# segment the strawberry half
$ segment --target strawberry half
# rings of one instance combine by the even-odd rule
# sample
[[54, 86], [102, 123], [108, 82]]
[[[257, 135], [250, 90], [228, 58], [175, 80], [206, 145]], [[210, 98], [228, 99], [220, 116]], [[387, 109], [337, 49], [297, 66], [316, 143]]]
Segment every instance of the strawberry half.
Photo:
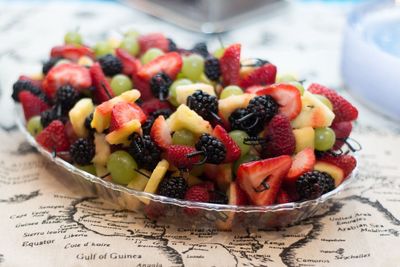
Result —
[[140, 60], [137, 59], [132, 56], [126, 51], [120, 48], [117, 48], [116, 51], [116, 57], [122, 62], [123, 68], [123, 73], [130, 76], [137, 73], [140, 68], [141, 68], [141, 64]]
[[285, 155], [279, 157], [262, 160], [241, 164], [237, 173], [237, 182], [241, 188], [245, 191], [253, 204], [261, 206], [264, 205], [269, 205], [274, 204], [283, 180], [290, 168], [292, 161], [290, 156]]
[[158, 57], [145, 65], [140, 69], [138, 73], [138, 77], [148, 82], [149, 82], [152, 77], [156, 74], [160, 72], [165, 72], [173, 81], [176, 77], [176, 76], [180, 71], [182, 67], [182, 57], [176, 52], [170, 52], [165, 54]]
[[153, 124], [151, 129], [150, 134], [151, 137], [158, 146], [163, 149], [168, 149], [169, 146], [172, 145], [172, 139], [169, 127], [165, 120], [164, 116], [160, 115], [156, 119]]
[[180, 169], [191, 169], [195, 163], [201, 162], [200, 161], [200, 156], [188, 157], [186, 156], [191, 153], [196, 152], [196, 150], [194, 147], [182, 145], [169, 145], [167, 151], [166, 158], [170, 164], [171, 164]]
[[115, 96], [107, 79], [102, 69], [100, 64], [97, 62], [91, 66], [90, 70], [90, 74], [93, 81], [93, 84], [95, 88], [93, 93], [97, 104], [100, 104], [114, 97]]
[[323, 161], [331, 163], [342, 169], [344, 173], [344, 177], [346, 178], [353, 171], [357, 164], [357, 162], [355, 158], [351, 155], [346, 155], [334, 156], [330, 154], [326, 153], [318, 160]]
[[234, 140], [230, 137], [228, 133], [222, 126], [218, 125], [213, 129], [212, 135], [218, 139], [225, 145], [226, 149], [226, 157], [223, 163], [227, 163], [236, 161], [240, 157], [241, 153], [240, 147], [238, 146]]
[[143, 35], [139, 36], [138, 40], [141, 54], [145, 53], [148, 49], [153, 48], [157, 48], [165, 52], [168, 52], [169, 42], [167, 38], [161, 33], [150, 33]]
[[27, 121], [32, 117], [38, 115], [42, 112], [48, 109], [50, 107], [44, 101], [37, 96], [28, 91], [21, 91], [18, 96], [22, 106], [24, 112], [25, 118]]
[[58, 88], [64, 85], [68, 84], [78, 91], [82, 90], [87, 89], [92, 85], [92, 79], [89, 71], [86, 67], [82, 66], [72, 63], [60, 64], [62, 65], [55, 66], [49, 71], [45, 78], [43, 82], [43, 90], [47, 96], [53, 98]]
[[274, 157], [282, 155], [292, 155], [295, 150], [296, 142], [291, 125], [289, 119], [285, 116], [281, 114], [276, 114], [271, 120], [268, 124], [265, 130], [265, 138], [268, 142], [264, 145], [262, 153], [264, 157]]
[[269, 85], [275, 83], [276, 76], [277, 70], [276, 66], [272, 64], [266, 64], [262, 66], [255, 69], [245, 76], [240, 80], [239, 85], [242, 88], [247, 88], [251, 86], [260, 85]]
[[344, 143], [344, 139], [345, 139], [350, 136], [350, 134], [352, 130], [352, 123], [349, 121], [345, 121], [341, 122], [334, 122], [331, 126], [332, 130], [335, 132], [336, 140], [336, 141], [333, 148], [336, 150], [342, 147]]
[[67, 137], [65, 133], [65, 128], [63, 124], [60, 120], [54, 120], [41, 132], [36, 136], [36, 141], [40, 144], [45, 148], [50, 151], [60, 152], [61, 151], [67, 151], [69, 148], [70, 144]]
[[110, 124], [110, 131], [113, 131], [122, 128], [126, 123], [131, 121], [134, 120], [138, 120], [142, 123], [146, 120], [146, 116], [143, 112], [139, 106], [134, 103], [120, 102], [116, 104], [115, 104], [113, 108], [112, 108]]
[[315, 151], [311, 148], [305, 148], [305, 149], [301, 151], [294, 156], [292, 165], [285, 179], [285, 182], [295, 182], [299, 176], [306, 172], [313, 170], [316, 160], [314, 152]]
[[321, 94], [329, 99], [333, 106], [333, 112], [335, 116], [334, 122], [351, 121], [356, 120], [358, 116], [358, 110], [349, 102], [335, 91], [324, 86], [319, 84], [314, 83], [309, 86], [308, 91], [315, 94]]
[[239, 83], [240, 75], [240, 67], [241, 67], [240, 63], [241, 45], [239, 44], [233, 44], [231, 45], [225, 49], [224, 53], [220, 59], [220, 67], [224, 85], [236, 85]]
[[52, 48], [51, 50], [50, 57], [54, 58], [55, 57], [59, 57], [72, 60], [73, 61], [77, 61], [80, 57], [85, 56], [89, 57], [93, 59], [95, 58], [94, 53], [91, 49], [85, 46], [68, 45], [65, 45], [61, 46], [57, 46]]
[[157, 98], [153, 98], [151, 99], [146, 101], [141, 104], [142, 111], [146, 113], [144, 114], [150, 115], [156, 111], [162, 109], [171, 109], [171, 107], [168, 101], [162, 101]]

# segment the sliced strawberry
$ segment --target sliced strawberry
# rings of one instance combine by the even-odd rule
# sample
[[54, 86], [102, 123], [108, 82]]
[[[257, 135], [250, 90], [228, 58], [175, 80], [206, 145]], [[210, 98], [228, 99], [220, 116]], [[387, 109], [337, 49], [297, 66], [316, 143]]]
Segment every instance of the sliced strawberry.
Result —
[[49, 107], [44, 101], [37, 96], [28, 91], [23, 91], [19, 93], [19, 99], [22, 105], [23, 110], [24, 112], [25, 118], [27, 121], [32, 117], [38, 115], [42, 112], [48, 109]]
[[82, 66], [72, 63], [60, 64], [62, 65], [55, 66], [49, 71], [45, 78], [43, 82], [43, 90], [47, 96], [53, 98], [58, 88], [64, 85], [68, 84], [78, 91], [82, 90], [87, 89], [92, 85], [92, 81], [90, 73], [88, 69]]
[[80, 57], [85, 56], [89, 57], [93, 59], [95, 58], [94, 53], [91, 49], [85, 46], [68, 45], [65, 45], [61, 46], [52, 47], [50, 55], [53, 59], [55, 57], [59, 57], [72, 60], [73, 61], [77, 61]]
[[148, 81], [140, 77], [136, 74], [134, 74], [133, 73], [132, 78], [134, 85], [134, 87], [140, 91], [142, 100], [146, 101], [154, 97], [151, 91], [150, 85]]
[[241, 188], [245, 191], [253, 204], [258, 205], [270, 205], [274, 203], [281, 186], [283, 179], [289, 171], [292, 161], [290, 156], [285, 155], [279, 157], [261, 160], [242, 164], [239, 166], [237, 174], [237, 182]]
[[245, 89], [245, 93], [252, 94], [257, 94], [257, 92], [262, 90], [266, 88], [266, 86], [256, 85], [252, 85], [254, 86], [251, 86]]
[[277, 205], [278, 204], [282, 204], [289, 203], [292, 201], [291, 198], [290, 198], [288, 193], [282, 188], [281, 188], [278, 193], [276, 200]]
[[110, 124], [110, 131], [112, 131], [117, 130], [121, 128], [127, 123], [133, 120], [138, 120], [142, 123], [146, 120], [146, 116], [143, 112], [139, 106], [134, 103], [120, 102], [116, 104], [115, 104], [113, 108], [112, 108]]
[[341, 122], [334, 122], [331, 126], [331, 127], [335, 133], [336, 139], [336, 141], [333, 148], [336, 150], [342, 147], [344, 143], [344, 140], [349, 137], [352, 130], [352, 123], [349, 121], [345, 121]]
[[141, 107], [144, 112], [149, 116], [150, 115], [156, 111], [162, 109], [171, 109], [169, 102], [165, 101], [161, 101], [157, 98], [153, 98], [151, 99], [146, 101], [141, 104]]
[[170, 130], [168, 125], [165, 120], [164, 116], [161, 115], [157, 117], [157, 118], [154, 122], [151, 129], [150, 136], [159, 147], [164, 149], [168, 149], [169, 146], [172, 145], [172, 139]]
[[225, 50], [220, 60], [220, 67], [224, 85], [236, 85], [239, 83], [240, 75], [240, 67], [241, 67], [240, 63], [241, 45], [239, 44], [233, 44], [228, 47]]
[[176, 52], [170, 52], [165, 54], [158, 57], [145, 65], [140, 69], [138, 73], [138, 77], [143, 79], [148, 82], [149, 82], [152, 77], [156, 74], [160, 72], [165, 72], [173, 81], [176, 77], [176, 76], [180, 71], [182, 67], [182, 57]]
[[346, 155], [334, 156], [330, 154], [326, 153], [325, 153], [319, 161], [323, 161], [331, 163], [342, 169], [344, 173], [344, 177], [348, 177], [349, 174], [353, 171], [357, 164], [357, 162], [355, 158], [351, 155]]
[[67, 137], [65, 133], [65, 128], [63, 124], [60, 120], [54, 120], [41, 132], [36, 136], [36, 141], [40, 144], [45, 148], [50, 151], [60, 152], [61, 151], [67, 151], [69, 148], [70, 144]]
[[241, 151], [239, 147], [234, 140], [230, 137], [228, 133], [222, 126], [218, 125], [214, 128], [212, 135], [217, 138], [225, 145], [226, 149], [226, 157], [224, 161], [224, 163], [233, 162], [240, 158], [241, 152]]
[[295, 182], [299, 176], [306, 172], [313, 170], [314, 165], [316, 160], [314, 152], [315, 151], [311, 148], [305, 148], [305, 149], [301, 151], [294, 156], [292, 165], [285, 179], [285, 182]]
[[95, 87], [94, 92], [94, 97], [97, 104], [100, 104], [114, 97], [115, 96], [107, 79], [102, 69], [100, 64], [97, 62], [91, 66], [90, 70], [90, 74], [92, 78], [94, 87]]
[[182, 145], [169, 145], [167, 151], [166, 158], [169, 162], [171, 164], [180, 169], [191, 169], [196, 163], [200, 162], [201, 159], [199, 155], [193, 156], [194, 157], [189, 157], [187, 156], [191, 153], [196, 152], [196, 150], [194, 147]]
[[116, 57], [122, 62], [123, 68], [123, 73], [130, 76], [137, 73], [141, 67], [141, 63], [139, 59], [137, 59], [129, 54], [128, 52], [120, 48], [117, 48], [116, 51]]
[[285, 116], [281, 114], [276, 114], [271, 120], [268, 124], [265, 130], [265, 138], [267, 142], [263, 147], [262, 153], [264, 157], [274, 157], [282, 155], [292, 155], [295, 150], [296, 142], [291, 125], [289, 119]]
[[333, 111], [335, 115], [334, 122], [351, 121], [356, 120], [358, 116], [358, 110], [349, 102], [335, 91], [324, 86], [319, 84], [314, 83], [309, 86], [308, 91], [315, 94], [321, 94], [329, 99], [333, 106]]
[[257, 91], [256, 94], [259, 95], [271, 95], [274, 99], [279, 105], [279, 113], [283, 114], [292, 120], [301, 112], [302, 107], [301, 96], [299, 90], [295, 86], [288, 84], [275, 84], [268, 86], [263, 89]]
[[239, 85], [242, 88], [247, 88], [251, 86], [260, 85], [269, 85], [275, 83], [276, 76], [277, 70], [276, 66], [272, 64], [266, 64], [262, 66], [255, 69], [240, 80]]
[[140, 47], [140, 51], [142, 54], [151, 48], [157, 48], [165, 52], [168, 52], [169, 42], [167, 38], [161, 33], [150, 33], [143, 35], [139, 36], [138, 40]]

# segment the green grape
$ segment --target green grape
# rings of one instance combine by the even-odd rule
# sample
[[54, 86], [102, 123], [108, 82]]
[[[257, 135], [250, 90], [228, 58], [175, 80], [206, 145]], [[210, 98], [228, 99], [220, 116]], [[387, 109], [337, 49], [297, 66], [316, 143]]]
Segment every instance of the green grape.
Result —
[[131, 80], [128, 76], [121, 74], [116, 74], [112, 79], [110, 85], [115, 95], [117, 96], [121, 94], [126, 91], [130, 90], [133, 88], [133, 84]]
[[176, 99], [176, 88], [179, 86], [183, 85], [187, 85], [192, 84], [192, 83], [193, 82], [188, 79], [178, 79], [173, 82], [169, 88], [169, 95], [168, 100], [172, 105], [176, 106], [180, 105], [179, 104]]
[[137, 38], [141, 35], [140, 34], [137, 30], [133, 29], [130, 29], [124, 33], [124, 36], [127, 37], [132, 37]]
[[248, 154], [246, 154], [242, 156], [234, 163], [233, 168], [233, 172], [236, 176], [237, 172], [237, 171], [240, 165], [244, 163], [260, 160], [260, 159], [261, 158], [256, 155]]
[[108, 54], [113, 54], [114, 52], [114, 50], [111, 43], [106, 41], [100, 41], [102, 42], [98, 42], [94, 47], [94, 50], [96, 57], [101, 57]]
[[181, 72], [179, 72], [176, 77], [176, 79], [185, 79], [186, 78], [184, 74]]
[[335, 132], [330, 128], [326, 127], [322, 127], [324, 128], [316, 128], [315, 130], [314, 145], [316, 150], [322, 151], [326, 151], [333, 147], [334, 144], [336, 140]]
[[297, 79], [293, 74], [287, 73], [282, 74], [278, 75], [277, 79], [276, 77], [276, 82], [280, 83], [289, 82], [297, 81]]
[[33, 136], [35, 136], [40, 133], [43, 129], [43, 127], [40, 120], [40, 116], [34, 116], [30, 118], [27, 124], [27, 129], [29, 133]]
[[158, 57], [164, 54], [165, 53], [161, 50], [157, 48], [150, 48], [142, 55], [141, 60], [142, 64], [144, 65], [148, 63]]
[[192, 54], [192, 55], [183, 58], [183, 60], [182, 73], [188, 78], [193, 81], [200, 79], [202, 72], [203, 74], [204, 68], [204, 58], [201, 56], [196, 54]]
[[229, 132], [229, 136], [233, 139], [240, 148], [241, 152], [241, 156], [245, 155], [246, 154], [250, 151], [250, 146], [245, 144], [244, 143], [244, 139], [249, 137], [249, 136], [246, 132], [239, 130], [236, 130]]
[[323, 95], [315, 94], [313, 95], [315, 96], [325, 105], [331, 110], [333, 110], [333, 106], [330, 100], [324, 96]]
[[130, 36], [126, 36], [122, 41], [120, 45], [120, 48], [124, 49], [126, 51], [130, 54], [134, 56], [138, 55], [140, 49], [138, 41], [136, 37]]
[[172, 139], [173, 144], [177, 145], [181, 145], [194, 146], [195, 144], [195, 137], [192, 132], [189, 131], [185, 129], [181, 129], [183, 130], [178, 130], [173, 134]]
[[69, 33], [68, 31], [64, 37], [64, 40], [65, 44], [69, 44], [80, 45], [83, 43], [81, 34], [80, 34], [76, 31], [70, 31]]
[[220, 59], [224, 53], [225, 52], [225, 48], [223, 47], [222, 47], [218, 48], [218, 49], [214, 51], [213, 55], [217, 58]]
[[233, 95], [241, 95], [243, 94], [243, 90], [238, 86], [232, 85], [230, 86], [228, 86], [223, 89], [220, 95], [220, 99], [223, 99]]
[[194, 176], [198, 177], [202, 175], [204, 171], [204, 164], [200, 165], [196, 165], [190, 170], [190, 174]]
[[92, 164], [90, 165], [74, 165], [78, 168], [84, 171], [93, 175], [96, 175], [96, 169], [94, 165]]
[[137, 168], [137, 164], [130, 154], [124, 151], [120, 150], [113, 153], [110, 156], [107, 163], [107, 169], [110, 173], [114, 182], [119, 184], [126, 185], [133, 179], [137, 176], [137, 172], [134, 170]]
[[294, 86], [300, 91], [300, 94], [303, 95], [304, 91], [305, 90], [303, 86], [300, 82], [294, 81], [287, 83]]

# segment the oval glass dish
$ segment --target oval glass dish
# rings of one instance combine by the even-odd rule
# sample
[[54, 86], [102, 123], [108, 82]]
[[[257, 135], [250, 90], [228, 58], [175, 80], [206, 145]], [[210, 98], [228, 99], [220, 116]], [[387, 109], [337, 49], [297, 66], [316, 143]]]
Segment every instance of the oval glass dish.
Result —
[[[24, 115], [21, 107], [17, 104], [16, 111], [18, 128], [24, 135], [29, 144], [36, 148], [41, 155], [58, 166], [57, 170], [61, 174], [54, 177], [68, 188], [73, 188], [85, 193], [89, 193], [116, 204], [124, 209], [143, 214], [150, 218], [160, 222], [171, 223], [184, 227], [207, 228], [216, 228], [222, 230], [228, 230], [242, 228], [255, 227], [261, 229], [268, 229], [279, 228], [299, 223], [304, 220], [325, 213], [332, 204], [333, 197], [337, 195], [350, 183], [356, 179], [357, 168], [336, 188], [316, 199], [306, 201], [264, 206], [242, 206], [185, 201], [131, 189], [125, 186], [116, 184], [81, 170], [59, 157], [54, 157], [54, 154], [44, 149], [26, 129]], [[191, 208], [194, 212], [186, 212]]]

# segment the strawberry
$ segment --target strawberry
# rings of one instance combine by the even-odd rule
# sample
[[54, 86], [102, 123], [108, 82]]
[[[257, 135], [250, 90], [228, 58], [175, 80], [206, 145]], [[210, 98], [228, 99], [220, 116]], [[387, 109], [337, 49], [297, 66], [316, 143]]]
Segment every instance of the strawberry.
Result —
[[279, 105], [279, 113], [283, 114], [291, 120], [295, 118], [301, 111], [302, 107], [301, 96], [299, 90], [295, 86], [288, 84], [274, 84], [258, 90], [256, 92], [257, 95], [271, 95], [274, 99]]
[[311, 148], [305, 148], [305, 149], [301, 151], [294, 156], [292, 165], [285, 179], [285, 182], [295, 182], [299, 176], [306, 172], [313, 170], [314, 165], [316, 160], [314, 152], [315, 151]]
[[169, 42], [167, 38], [161, 33], [151, 33], [139, 36], [138, 40], [140, 48], [140, 51], [143, 55], [148, 49], [153, 48], [157, 48], [165, 52], [168, 52]]
[[226, 151], [226, 156], [224, 162], [225, 163], [233, 162], [240, 158], [240, 154], [241, 156], [241, 151], [239, 147], [236, 143], [229, 135], [225, 129], [222, 126], [218, 125], [213, 129], [212, 135], [218, 139], [225, 145]]
[[331, 163], [337, 166], [342, 169], [344, 173], [344, 177], [348, 177], [348, 176], [353, 170], [356, 167], [357, 163], [355, 158], [351, 155], [347, 154], [338, 156], [334, 156], [328, 153], [325, 153], [319, 161], [323, 161]]
[[[188, 201], [197, 202], [204, 202], [206, 203], [210, 201], [211, 197], [209, 191], [206, 187], [199, 185], [194, 185], [189, 188], [185, 194], [185, 195], [184, 199]], [[198, 215], [199, 211], [198, 209], [192, 208], [184, 208], [184, 211], [187, 215], [192, 216]]]
[[334, 122], [351, 121], [356, 120], [358, 116], [358, 110], [349, 102], [335, 91], [324, 86], [319, 84], [314, 83], [309, 86], [308, 90], [312, 93], [323, 95], [329, 99], [333, 106], [333, 112], [335, 116]]
[[262, 90], [266, 88], [266, 86], [256, 85], [252, 85], [254, 86], [251, 86], [245, 89], [245, 93], [252, 94], [257, 94], [257, 92]]
[[264, 157], [274, 157], [282, 155], [290, 155], [294, 154], [296, 142], [289, 119], [285, 116], [280, 114], [276, 114], [271, 120], [268, 124], [265, 130], [265, 138], [267, 141], [263, 149], [263, 153]]
[[167, 149], [166, 159], [170, 162], [169, 163], [180, 169], [190, 169], [194, 166], [193, 165], [199, 162], [200, 162], [200, 156], [198, 155], [191, 157], [187, 157], [187, 155], [191, 153], [196, 152], [196, 150], [194, 147], [182, 145], [170, 145]]
[[256, 205], [270, 205], [274, 203], [281, 186], [283, 179], [289, 171], [292, 161], [290, 156], [285, 155], [277, 157], [241, 164], [237, 173], [237, 182], [239, 185], [247, 194], [252, 203]]
[[43, 90], [49, 98], [54, 96], [58, 88], [64, 85], [68, 84], [78, 91], [82, 90], [87, 89], [92, 85], [92, 79], [89, 70], [85, 67], [72, 63], [60, 64], [62, 65], [55, 66], [49, 71], [45, 78], [43, 82]]
[[235, 85], [239, 83], [240, 73], [240, 63], [241, 45], [239, 44], [233, 44], [228, 47], [225, 50], [220, 60], [220, 64], [221, 72], [224, 84], [225, 85]]
[[107, 79], [106, 78], [104, 73], [99, 63], [97, 62], [91, 66], [90, 71], [91, 79], [92, 77], [94, 88], [95, 86], [94, 93], [94, 97], [97, 103], [100, 104], [114, 97], [115, 96]]
[[145, 101], [149, 100], [149, 99], [153, 98], [153, 95], [151, 91], [149, 82], [142, 78], [137, 75], [137, 72], [135, 75], [135, 72], [132, 76], [133, 83], [135, 88], [139, 90], [141, 94], [141, 99]]
[[166, 101], [162, 101], [157, 98], [153, 98], [151, 99], [146, 101], [141, 104], [141, 109], [142, 107], [143, 112], [149, 116], [150, 115], [156, 111], [162, 109], [171, 109], [170, 103]]
[[282, 188], [281, 188], [278, 193], [276, 200], [277, 205], [278, 204], [282, 204], [289, 203], [292, 201], [291, 198], [290, 198], [288, 193]]
[[50, 151], [60, 152], [63, 151], [68, 151], [70, 144], [68, 140], [67, 136], [65, 133], [65, 128], [63, 124], [60, 120], [54, 120], [41, 132], [36, 136], [36, 141], [40, 144], [45, 148]]
[[137, 73], [140, 68], [141, 68], [141, 64], [140, 60], [137, 59], [132, 56], [127, 52], [124, 50], [120, 48], [117, 48], [116, 51], [116, 57], [122, 62], [123, 68], [123, 73], [130, 76]]
[[65, 45], [61, 46], [57, 46], [52, 48], [51, 50], [50, 57], [55, 58], [55, 57], [59, 57], [72, 60], [73, 61], [77, 61], [80, 57], [85, 56], [89, 57], [93, 59], [95, 58], [93, 51], [89, 48], [85, 46], [68, 45]]
[[172, 139], [169, 127], [165, 120], [164, 116], [161, 115], [156, 118], [151, 128], [150, 135], [151, 137], [158, 146], [163, 149], [168, 149], [169, 146], [172, 145]]
[[39, 88], [42, 88], [42, 80], [36, 79], [33, 78], [25, 75], [20, 75], [22, 76], [19, 76], [18, 80], [22, 80], [31, 82], [33, 85]]
[[336, 150], [342, 147], [344, 143], [344, 139], [346, 139], [350, 134], [352, 130], [352, 123], [349, 121], [344, 121], [342, 122], [334, 122], [331, 126], [332, 130], [335, 132], [336, 140], [336, 141], [333, 148]]
[[42, 112], [48, 109], [49, 107], [44, 101], [37, 96], [28, 91], [23, 91], [18, 94], [24, 113], [25, 117], [27, 121], [32, 117], [38, 115]]
[[138, 120], [142, 123], [146, 120], [146, 116], [138, 105], [134, 103], [120, 102], [116, 104], [115, 104], [113, 108], [112, 108], [110, 124], [110, 131], [113, 131], [122, 128], [125, 123], [129, 122], [134, 119]]
[[149, 82], [152, 77], [156, 74], [160, 72], [165, 72], [173, 81], [176, 77], [176, 76], [180, 71], [182, 67], [182, 59], [180, 55], [176, 52], [170, 52], [165, 54], [158, 57], [150, 62], [146, 64], [140, 69], [138, 73], [138, 77], [143, 79], [148, 82]]
[[251, 86], [260, 85], [269, 85], [275, 83], [276, 76], [277, 70], [276, 66], [272, 64], [266, 64], [262, 66], [255, 69], [244, 77], [239, 81], [239, 86], [242, 88], [247, 88]]

